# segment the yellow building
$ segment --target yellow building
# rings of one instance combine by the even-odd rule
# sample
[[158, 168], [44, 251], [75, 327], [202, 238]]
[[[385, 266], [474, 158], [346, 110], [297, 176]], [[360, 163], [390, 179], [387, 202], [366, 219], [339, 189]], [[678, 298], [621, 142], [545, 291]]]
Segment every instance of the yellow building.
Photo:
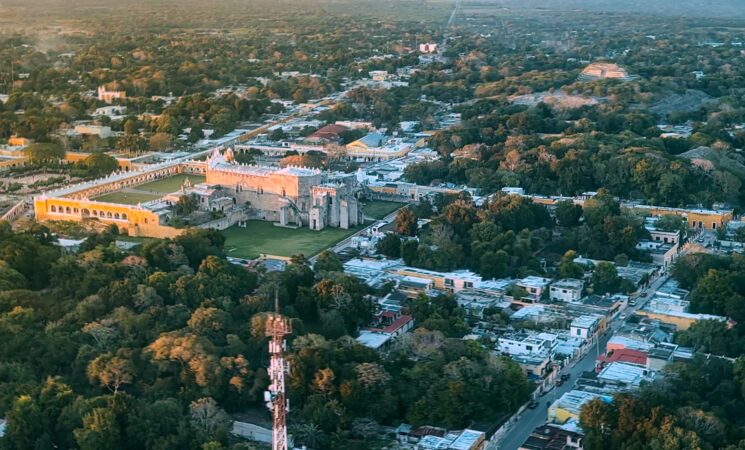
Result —
[[720, 229], [733, 219], [733, 210], [715, 210], [697, 209], [675, 208], [653, 206], [641, 205], [631, 206], [631, 209], [650, 214], [654, 216], [671, 215], [678, 215], [686, 218], [689, 227], [695, 229], [702, 229], [713, 230]]
[[63, 220], [80, 221], [95, 219], [103, 223], [116, 225], [122, 233], [132, 236], [143, 236], [161, 238], [174, 237], [184, 232], [182, 230], [160, 224], [160, 218], [158, 214], [138, 205], [129, 205], [101, 202], [91, 200], [60, 197], [47, 197], [43, 195], [34, 200], [34, 204], [36, 219], [40, 221], [49, 220]]
[[32, 140], [31, 140], [27, 138], [19, 137], [14, 135], [13, 134], [8, 141], [8, 145], [14, 147], [24, 147], [28, 146], [32, 144]]
[[715, 320], [725, 322], [731, 327], [732, 323], [727, 317], [707, 314], [697, 314], [675, 311], [667, 311], [649, 310], [641, 309], [636, 312], [637, 315], [645, 316], [659, 321], [665, 323], [675, 325], [679, 331], [684, 331], [690, 328], [695, 322], [703, 320]]

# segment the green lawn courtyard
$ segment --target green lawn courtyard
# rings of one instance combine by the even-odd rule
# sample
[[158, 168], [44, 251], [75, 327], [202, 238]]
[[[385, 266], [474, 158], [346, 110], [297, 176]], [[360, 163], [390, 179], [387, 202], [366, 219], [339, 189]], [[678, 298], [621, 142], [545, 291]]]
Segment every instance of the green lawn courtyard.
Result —
[[133, 187], [135, 189], [145, 191], [151, 191], [164, 194], [172, 193], [178, 191], [182, 186], [187, 177], [190, 181], [192, 185], [195, 185], [204, 182], [206, 178], [202, 175], [188, 174], [181, 174], [154, 181]]
[[383, 218], [392, 212], [406, 205], [405, 204], [396, 202], [382, 201], [369, 201], [365, 202], [362, 210], [365, 215], [377, 219], [381, 219]]
[[266, 254], [287, 257], [300, 254], [310, 257], [327, 248], [339, 242], [363, 228], [362, 226], [351, 229], [327, 228], [320, 231], [316, 231], [306, 228], [294, 229], [274, 226], [272, 222], [258, 221], [249, 221], [246, 228], [232, 227], [223, 232], [226, 238], [225, 249], [227, 256], [250, 259], [255, 258], [262, 254]]
[[163, 195], [157, 194], [152, 194], [136, 192], [128, 192], [120, 191], [110, 193], [94, 198], [95, 201], [129, 205], [135, 205], [139, 203], [143, 203], [160, 198]]

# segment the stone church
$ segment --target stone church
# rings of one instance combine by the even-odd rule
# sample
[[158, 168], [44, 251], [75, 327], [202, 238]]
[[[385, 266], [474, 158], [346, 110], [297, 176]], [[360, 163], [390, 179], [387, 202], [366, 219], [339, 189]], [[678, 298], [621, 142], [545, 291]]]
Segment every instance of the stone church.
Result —
[[332, 227], [347, 229], [362, 223], [362, 211], [356, 195], [360, 192], [355, 175], [302, 167], [277, 167], [239, 164], [235, 161], [232, 150], [228, 149], [224, 152], [216, 151], [207, 159], [206, 185], [211, 186], [219, 185], [235, 198], [236, 203], [249, 205], [255, 219], [277, 222], [284, 227], [294, 225], [317, 230]]

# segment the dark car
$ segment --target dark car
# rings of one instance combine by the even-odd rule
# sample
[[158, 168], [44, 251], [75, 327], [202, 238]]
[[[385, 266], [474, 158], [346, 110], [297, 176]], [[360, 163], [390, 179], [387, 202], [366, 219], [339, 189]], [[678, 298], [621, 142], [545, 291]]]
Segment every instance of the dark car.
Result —
[[527, 406], [531, 409], [536, 409], [538, 406], [538, 401], [537, 403], [534, 399], [533, 401], [529, 402]]
[[555, 382], [556, 386], [560, 386], [564, 384], [564, 380], [563, 377], [559, 379]]
[[569, 379], [570, 378], [570, 374], [568, 373], [564, 373], [566, 374], [562, 374], [560, 378], [561, 378], [562, 381], [565, 381]]
[[639, 297], [645, 298], [646, 296], [647, 298], [647, 294], [648, 293], [644, 292], [640, 294]]

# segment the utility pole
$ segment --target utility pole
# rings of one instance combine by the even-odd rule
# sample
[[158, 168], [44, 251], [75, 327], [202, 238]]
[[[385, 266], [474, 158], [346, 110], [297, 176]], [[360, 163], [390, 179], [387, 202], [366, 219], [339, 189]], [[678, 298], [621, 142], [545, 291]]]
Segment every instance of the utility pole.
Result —
[[288, 319], [279, 314], [279, 307], [278, 296], [275, 291], [275, 313], [269, 315], [266, 322], [266, 336], [270, 337], [269, 345], [270, 359], [269, 375], [271, 380], [270, 388], [263, 394], [266, 405], [273, 415], [273, 450], [288, 450], [286, 415], [289, 410], [289, 403], [286, 398], [285, 387], [285, 375], [289, 367], [284, 357], [284, 353], [286, 346], [285, 336], [291, 333], [291, 325]]

